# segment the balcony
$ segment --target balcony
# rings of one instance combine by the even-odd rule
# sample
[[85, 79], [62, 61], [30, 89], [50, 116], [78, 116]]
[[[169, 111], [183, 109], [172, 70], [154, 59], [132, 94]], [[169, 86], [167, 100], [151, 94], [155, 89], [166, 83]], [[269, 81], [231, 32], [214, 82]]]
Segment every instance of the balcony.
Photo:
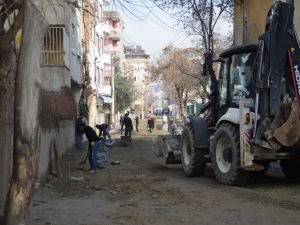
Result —
[[110, 33], [106, 35], [106, 37], [111, 39], [115, 41], [120, 41], [122, 37], [121, 32], [117, 31], [111, 31]]
[[103, 14], [104, 18], [110, 19], [116, 21], [121, 21], [121, 17], [119, 13], [115, 11], [104, 11]]

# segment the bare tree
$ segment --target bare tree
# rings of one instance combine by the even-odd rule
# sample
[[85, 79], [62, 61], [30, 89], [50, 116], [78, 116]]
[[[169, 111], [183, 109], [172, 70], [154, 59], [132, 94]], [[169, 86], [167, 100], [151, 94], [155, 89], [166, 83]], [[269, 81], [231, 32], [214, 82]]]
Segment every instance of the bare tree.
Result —
[[[196, 91], [199, 85], [196, 78], [186, 74], [190, 72], [191, 75], [195, 69], [193, 66], [192, 59], [186, 55], [184, 51], [177, 49], [172, 46], [167, 46], [160, 57], [157, 61], [156, 65], [152, 65], [152, 79], [159, 80], [163, 83], [164, 88], [167, 93], [171, 96], [174, 91], [180, 107], [180, 117], [184, 116], [184, 110], [187, 104], [188, 99], [189, 95], [192, 91]], [[187, 72], [187, 67], [189, 69]]]
[[[0, 141], [3, 152], [7, 151], [13, 152], [13, 159], [12, 178], [3, 182], [2, 185], [6, 185], [10, 182], [9, 193], [6, 202], [4, 217], [4, 224], [25, 224], [25, 220], [31, 197], [32, 189], [38, 156], [38, 141], [39, 135], [37, 114], [38, 116], [38, 102], [40, 77], [40, 72], [39, 55], [47, 25], [34, 5], [31, 0], [13, 1], [15, 0], [3, 0], [0, 10], [0, 82], [2, 86], [0, 96], [0, 114], [1, 132]], [[20, 49], [18, 46], [17, 33], [22, 31], [22, 39]], [[9, 179], [10, 164], [3, 173]], [[7, 161], [10, 162], [7, 156]]]
[[21, 28], [23, 16], [21, 10], [17, 16], [13, 16], [15, 11], [21, 7], [13, 1], [0, 1], [0, 125], [0, 144], [1, 148], [0, 155], [0, 175], [1, 179], [0, 186], [0, 217], [2, 214], [6, 197], [9, 186], [8, 186], [11, 174], [11, 163], [13, 142], [14, 126], [14, 98], [16, 71], [17, 70], [16, 66], [17, 57], [16, 48], [13, 48], [13, 44], [18, 30]]
[[201, 38], [202, 43], [206, 53], [214, 53], [214, 41], [215, 29], [217, 24], [222, 16], [230, 15], [232, 14], [233, 0], [171, 0], [173, 1], [165, 0], [154, 0], [158, 6], [168, 9], [175, 10], [176, 15], [179, 21], [187, 30], [190, 34], [195, 35]]
[[[175, 11], [179, 19], [179, 22], [188, 30], [190, 34], [194, 34], [200, 37], [203, 46], [205, 50], [204, 57], [205, 60], [203, 74], [204, 75], [208, 72], [210, 76], [211, 82], [211, 92], [210, 99], [215, 98], [218, 94], [218, 83], [217, 78], [215, 72], [213, 68], [213, 60], [215, 53], [215, 49], [214, 45], [215, 37], [214, 38], [216, 25], [222, 16], [230, 15], [233, 7], [233, 0], [167, 0], [154, 0], [158, 6]], [[216, 109], [217, 105], [212, 106]], [[217, 110], [212, 110], [213, 112], [217, 112]]]

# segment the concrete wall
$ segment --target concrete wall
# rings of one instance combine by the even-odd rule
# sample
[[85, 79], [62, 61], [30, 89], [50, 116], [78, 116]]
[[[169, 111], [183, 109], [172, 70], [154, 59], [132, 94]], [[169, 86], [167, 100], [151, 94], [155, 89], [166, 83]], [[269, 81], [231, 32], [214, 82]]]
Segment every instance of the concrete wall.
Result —
[[244, 0], [242, 1], [236, 1], [234, 11], [234, 39], [235, 45], [239, 44], [254, 43], [258, 41], [258, 35], [263, 33], [265, 28], [265, 21], [269, 8], [273, 1], [271, 0]]
[[[51, 142], [52, 144], [53, 139], [55, 139], [58, 152], [60, 156], [65, 153], [69, 150], [71, 150], [74, 144], [75, 140], [74, 125], [75, 127], [74, 122], [70, 121], [63, 121], [59, 123], [58, 127], [49, 129], [47, 128], [41, 128], [40, 151], [40, 157], [38, 169], [38, 176], [40, 177], [48, 174], [49, 173]], [[61, 171], [64, 172], [66, 171]]]
[[[35, 1], [38, 7], [47, 20], [50, 25], [61, 25], [65, 27], [64, 40], [65, 62], [65, 66], [43, 66], [41, 76], [41, 88], [48, 91], [60, 91], [63, 86], [71, 87], [71, 78], [79, 84], [82, 83], [81, 45], [83, 33], [82, 8], [75, 8], [70, 4], [63, 0], [54, 1], [44, 0], [38, 0], [40, 1]], [[49, 128], [41, 127], [41, 141], [40, 145], [41, 149], [40, 154], [39, 168], [38, 175], [40, 176], [48, 173], [50, 159], [50, 150], [53, 139], [55, 138], [59, 155], [65, 153], [73, 148], [75, 141], [75, 128], [74, 121], [60, 121], [58, 127], [51, 127]], [[77, 88], [72, 90], [76, 101], [78, 104], [81, 94], [81, 89]]]
[[49, 24], [56, 24], [54, 25], [60, 24], [64, 24], [65, 20], [64, 1], [64, 0], [51, 1], [47, 0], [34, 0], [34, 2], [37, 7], [42, 14], [46, 19]]
[[[264, 33], [267, 14], [274, 0], [241, 0], [235, 1], [234, 14], [234, 45], [252, 43], [256, 43], [260, 34]], [[300, 9], [300, 1], [295, 1], [295, 15], [294, 22], [297, 33], [299, 34], [300, 30], [300, 14], [298, 9]]]
[[60, 67], [52, 67], [46, 66], [48, 67], [43, 67], [41, 68], [42, 72], [41, 77], [42, 82], [41, 84], [43, 89], [47, 90], [48, 91], [60, 91], [61, 87], [67, 86], [70, 87], [71, 83], [70, 73], [69, 70], [62, 66]]
[[80, 15], [78, 16], [76, 12], [70, 10], [70, 17], [69, 24], [66, 24], [66, 26], [69, 26], [70, 38], [70, 53], [69, 51], [70, 57], [69, 56], [70, 62], [70, 74], [73, 80], [80, 84], [82, 83], [83, 78], [81, 57], [82, 55], [81, 42], [82, 38], [82, 34], [81, 29], [82, 25], [81, 20], [82, 22], [82, 16]]

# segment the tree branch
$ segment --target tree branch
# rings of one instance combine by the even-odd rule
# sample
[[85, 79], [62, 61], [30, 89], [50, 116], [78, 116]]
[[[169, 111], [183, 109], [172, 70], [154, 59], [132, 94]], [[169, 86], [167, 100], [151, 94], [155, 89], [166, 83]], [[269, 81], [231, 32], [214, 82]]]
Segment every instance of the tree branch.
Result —
[[11, 48], [11, 42], [14, 41], [15, 38], [17, 33], [22, 26], [24, 21], [23, 20], [24, 9], [22, 3], [19, 3], [19, 12], [17, 16], [15, 18], [13, 23], [10, 27], [8, 31], [4, 34], [0, 36], [0, 49], [7, 49]]

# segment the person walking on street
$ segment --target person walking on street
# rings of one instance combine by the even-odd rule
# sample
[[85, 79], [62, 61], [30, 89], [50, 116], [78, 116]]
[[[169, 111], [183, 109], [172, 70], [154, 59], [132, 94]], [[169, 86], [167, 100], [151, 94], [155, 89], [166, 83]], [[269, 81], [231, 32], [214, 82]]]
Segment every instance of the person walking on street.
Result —
[[82, 124], [81, 127], [82, 132], [85, 134], [87, 139], [88, 139], [89, 145], [89, 160], [90, 168], [88, 172], [91, 174], [95, 173], [97, 168], [97, 154], [98, 150], [100, 147], [101, 141], [99, 137], [98, 137], [96, 133], [91, 127], [84, 124]]
[[124, 118], [121, 114], [120, 120], [121, 132], [122, 135], [123, 131], [123, 122]]
[[151, 120], [150, 115], [148, 115], [147, 120], [147, 128], [148, 132], [152, 133], [152, 124]]
[[151, 126], [153, 132], [155, 126], [155, 122], [156, 116], [153, 114], [151, 114], [150, 116], [151, 122]]
[[136, 125], [136, 131], [139, 132], [138, 128], [139, 124], [139, 116], [137, 115], [135, 119]]
[[121, 113], [120, 117], [120, 121], [119, 119], [120, 126], [122, 126], [123, 119], [123, 115]]
[[124, 118], [123, 121], [121, 130], [123, 130], [123, 126], [125, 126], [125, 136], [129, 136], [131, 140], [131, 131], [133, 130], [133, 126], [131, 118], [129, 117], [129, 113], [126, 113]]

